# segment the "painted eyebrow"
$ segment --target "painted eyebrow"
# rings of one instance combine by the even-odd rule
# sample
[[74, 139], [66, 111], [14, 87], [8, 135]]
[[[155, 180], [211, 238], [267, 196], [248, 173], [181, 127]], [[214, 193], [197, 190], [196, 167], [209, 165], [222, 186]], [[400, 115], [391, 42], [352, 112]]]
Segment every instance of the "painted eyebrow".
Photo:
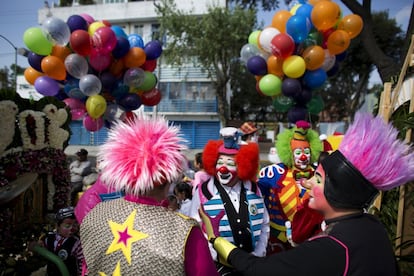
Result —
[[322, 175], [318, 172], [316, 170], [315, 175], [316, 175], [320, 177], [322, 177]]

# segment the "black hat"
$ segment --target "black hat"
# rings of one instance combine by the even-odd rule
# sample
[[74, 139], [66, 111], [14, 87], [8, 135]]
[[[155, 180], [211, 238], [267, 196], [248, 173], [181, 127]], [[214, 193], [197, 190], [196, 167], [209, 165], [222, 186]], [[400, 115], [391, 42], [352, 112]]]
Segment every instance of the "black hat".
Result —
[[74, 207], [70, 206], [58, 210], [58, 212], [56, 214], [56, 219], [58, 222], [62, 221], [67, 218], [75, 218], [74, 209]]
[[87, 156], [88, 155], [88, 151], [85, 149], [83, 148], [79, 150], [76, 154], [76, 155], [81, 156]]

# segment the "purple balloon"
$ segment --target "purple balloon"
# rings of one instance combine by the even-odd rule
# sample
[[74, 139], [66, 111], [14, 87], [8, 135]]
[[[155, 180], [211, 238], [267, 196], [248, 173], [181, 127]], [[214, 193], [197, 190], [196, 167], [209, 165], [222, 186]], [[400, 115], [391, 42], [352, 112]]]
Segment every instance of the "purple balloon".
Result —
[[282, 92], [284, 96], [289, 97], [293, 97], [297, 94], [302, 92], [302, 87], [301, 82], [297, 79], [291, 78], [287, 78], [283, 80], [282, 85]]
[[158, 58], [161, 55], [162, 51], [162, 46], [160, 42], [156, 40], [154, 40], [149, 42], [145, 45], [144, 50], [146, 54], [146, 59], [149, 60], [154, 60]]
[[247, 62], [247, 67], [248, 71], [254, 75], [257, 75], [262, 76], [266, 74], [267, 74], [267, 65], [266, 61], [263, 57], [259, 56], [253, 56], [249, 58]]
[[36, 91], [45, 96], [54, 96], [58, 94], [60, 89], [59, 83], [53, 79], [49, 77], [45, 76], [41, 76], [36, 79], [36, 80], [34, 84]]
[[125, 111], [130, 111], [138, 109], [141, 105], [141, 100], [139, 95], [134, 93], [129, 93], [123, 97], [118, 101], [117, 100], [118, 105], [122, 107]]
[[115, 47], [112, 52], [113, 57], [116, 59], [122, 58], [124, 56], [129, 52], [130, 48], [130, 44], [127, 38], [121, 37], [117, 37], [117, 42]]
[[103, 88], [109, 91], [111, 91], [116, 87], [117, 81], [116, 77], [111, 73], [107, 71], [104, 71], [100, 76], [100, 78], [102, 85]]
[[294, 124], [298, 121], [301, 120], [305, 120], [306, 118], [307, 113], [307, 109], [303, 107], [299, 106], [292, 106], [288, 111], [287, 117], [288, 117], [289, 122]]
[[69, 27], [71, 33], [76, 30], [83, 30], [87, 31], [88, 29], [88, 23], [82, 16], [78, 15], [71, 15], [67, 20], [67, 22], [66, 22]]
[[292, 98], [296, 101], [297, 104], [302, 105], [306, 105], [312, 98], [312, 91], [309, 89], [302, 89], [300, 93], [294, 94], [296, 95]]
[[31, 67], [38, 71], [39, 72], [43, 72], [41, 68], [41, 63], [42, 59], [46, 56], [35, 54], [37, 53], [31, 52], [28, 55], [28, 61]]

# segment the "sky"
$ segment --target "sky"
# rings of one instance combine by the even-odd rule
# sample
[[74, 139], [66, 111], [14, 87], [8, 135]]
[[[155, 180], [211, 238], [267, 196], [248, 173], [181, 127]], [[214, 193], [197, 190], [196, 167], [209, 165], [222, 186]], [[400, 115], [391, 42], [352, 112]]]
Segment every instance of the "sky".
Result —
[[[7, 67], [14, 63], [15, 53], [14, 47], [18, 48], [25, 47], [23, 40], [23, 34], [28, 28], [41, 26], [37, 20], [37, 11], [45, 5], [45, 0], [2, 0], [0, 12], [0, 34], [8, 39], [14, 46], [10, 44], [4, 39], [0, 37], [0, 68]], [[405, 32], [414, 0], [374, 0], [372, 3], [373, 10], [389, 10], [390, 17], [395, 17], [398, 24], [402, 25]], [[289, 10], [289, 8], [282, 4], [280, 9], [269, 12], [261, 12], [259, 15], [259, 20], [263, 21], [266, 25], [270, 25], [273, 15], [279, 10]], [[22, 67], [28, 67], [27, 57], [17, 56], [17, 64]], [[352, 13], [342, 5], [339, 0], [332, 0], [339, 4], [344, 15]], [[53, 1], [49, 0], [49, 4], [52, 5]], [[280, 0], [281, 4], [285, 1]]]

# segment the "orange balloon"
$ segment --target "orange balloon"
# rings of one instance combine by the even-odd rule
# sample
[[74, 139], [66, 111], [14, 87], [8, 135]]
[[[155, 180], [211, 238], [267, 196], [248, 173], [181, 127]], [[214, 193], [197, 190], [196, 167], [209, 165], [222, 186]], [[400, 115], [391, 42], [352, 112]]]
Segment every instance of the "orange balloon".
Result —
[[267, 62], [267, 66], [268, 72], [269, 74], [273, 74], [281, 78], [283, 78], [284, 75], [283, 70], [283, 60], [281, 57], [277, 57], [277, 56], [272, 55], [268, 57]]
[[315, 6], [318, 2], [325, 1], [331, 1], [329, 0], [309, 0], [308, 3], [309, 4], [313, 6]]
[[132, 47], [127, 54], [123, 57], [124, 65], [128, 68], [136, 67], [140, 67], [144, 64], [146, 60], [146, 56], [145, 52], [142, 48], [136, 47]]
[[358, 34], [359, 35], [363, 28], [363, 22], [362, 18], [358, 15], [354, 14], [349, 14], [342, 18], [338, 25], [337, 29], [346, 31], [349, 35], [351, 39], [355, 38]]
[[292, 15], [289, 11], [285, 10], [281, 10], [277, 12], [276, 12], [273, 17], [272, 19], [271, 26], [279, 30], [280, 32], [285, 33], [286, 33], [286, 23], [288, 20]]
[[29, 66], [25, 69], [24, 74], [25, 79], [33, 86], [37, 78], [44, 75], [42, 72], [40, 72]]
[[122, 59], [118, 60], [114, 60], [110, 66], [109, 71], [116, 77], [121, 77], [125, 68], [125, 67], [124, 63]]
[[53, 45], [51, 54], [50, 55], [57, 57], [64, 62], [67, 56], [71, 54], [72, 52], [70, 48], [65, 46], [57, 45]]
[[329, 1], [321, 1], [315, 4], [313, 8], [311, 14], [311, 18], [312, 22], [316, 29], [321, 31], [326, 30], [332, 27], [337, 23], [341, 16], [341, 11], [339, 5], [333, 2]]
[[341, 53], [343, 52], [349, 47], [350, 43], [350, 38], [347, 32], [343, 30], [335, 30], [328, 38], [327, 43], [327, 47], [329, 51], [332, 55], [336, 55]]
[[323, 65], [325, 58], [325, 52], [323, 48], [317, 45], [313, 45], [306, 48], [302, 54], [303, 59], [305, 60], [306, 68], [306, 69], [311, 70], [315, 70], [319, 68]]
[[46, 75], [56, 80], [65, 80], [66, 78], [66, 69], [64, 64], [62, 60], [61, 60], [57, 57], [48, 55], [50, 56], [48, 56], [44, 57], [41, 62], [41, 68], [45, 75]]

